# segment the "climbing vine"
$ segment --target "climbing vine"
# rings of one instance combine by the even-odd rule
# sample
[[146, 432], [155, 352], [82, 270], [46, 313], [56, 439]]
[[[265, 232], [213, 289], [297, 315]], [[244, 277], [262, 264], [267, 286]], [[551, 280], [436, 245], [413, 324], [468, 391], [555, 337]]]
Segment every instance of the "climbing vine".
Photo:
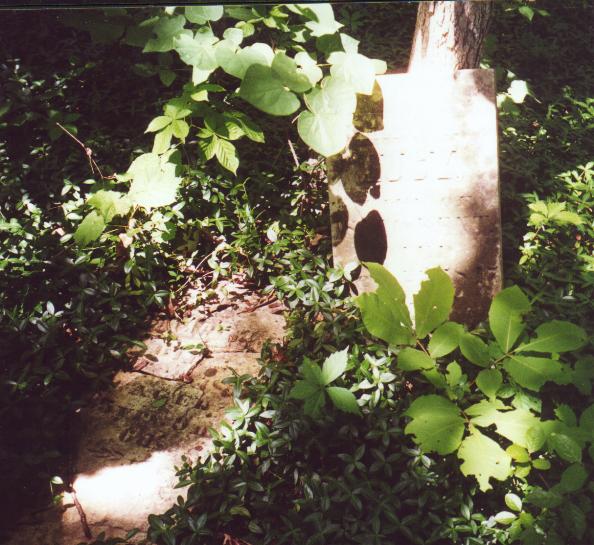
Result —
[[[188, 68], [189, 81], [183, 86], [183, 93], [165, 102], [163, 113], [150, 122], [146, 131], [155, 135], [152, 150], [136, 158], [126, 173], [115, 178], [117, 182], [130, 183], [128, 193], [115, 189], [97, 191], [87, 202], [93, 209], [80, 224], [74, 238], [79, 244], [84, 245], [96, 240], [114, 216], [124, 216], [136, 207], [148, 210], [173, 203], [184, 172], [180, 149], [202, 162], [216, 159], [221, 166], [235, 174], [239, 166], [239, 156], [234, 142], [245, 137], [255, 142], [264, 143], [264, 133], [246, 112], [236, 106], [252, 107], [273, 116], [295, 116], [297, 131], [304, 143], [323, 156], [329, 156], [343, 149], [354, 132], [353, 121], [357, 94], [371, 94], [376, 75], [385, 72], [387, 63], [358, 54], [358, 41], [338, 30], [343, 26], [335, 20], [330, 4], [281, 4], [270, 7], [194, 6], [183, 8], [166, 8], [162, 14], [141, 22], [135, 30], [139, 35], [134, 43], [142, 46], [145, 53], [169, 54], [173, 50]], [[159, 72], [165, 83], [172, 81], [176, 73], [166, 69]], [[274, 48], [256, 37], [273, 33]]]

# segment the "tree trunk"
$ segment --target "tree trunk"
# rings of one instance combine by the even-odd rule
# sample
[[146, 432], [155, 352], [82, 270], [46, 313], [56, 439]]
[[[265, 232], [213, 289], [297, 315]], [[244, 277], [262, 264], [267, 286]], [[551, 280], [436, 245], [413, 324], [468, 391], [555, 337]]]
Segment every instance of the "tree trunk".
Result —
[[492, 2], [484, 0], [476, 1], [424, 1], [419, 4], [410, 60], [408, 69], [415, 72], [426, 71], [452, 74], [455, 70], [479, 67], [481, 48], [488, 29], [493, 9]]

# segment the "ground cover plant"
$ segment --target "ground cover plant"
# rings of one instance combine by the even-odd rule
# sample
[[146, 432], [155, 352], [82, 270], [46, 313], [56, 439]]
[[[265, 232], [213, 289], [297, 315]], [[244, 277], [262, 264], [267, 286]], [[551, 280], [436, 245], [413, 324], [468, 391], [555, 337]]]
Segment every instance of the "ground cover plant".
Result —
[[[30, 491], [25, 502], [68, 483], [68, 451], [75, 438], [76, 413], [93, 390], [108, 384], [113, 370], [126, 364], [125, 353], [154, 312], [183, 313], [183, 286], [197, 278], [211, 282], [232, 274], [277, 294], [291, 307], [289, 344], [265, 349], [261, 378], [234, 377], [236, 405], [229, 413], [229, 424], [213, 431], [216, 448], [204, 464], [185, 463], [179, 474], [191, 491], [166, 513], [151, 516], [149, 538], [158, 543], [409, 543], [591, 543], [586, 521], [591, 509], [591, 353], [585, 338], [593, 283], [592, 258], [591, 67], [587, 62], [588, 31], [584, 5], [500, 3], [482, 65], [496, 68], [498, 79], [506, 277], [514, 284], [494, 301], [488, 325], [470, 333], [447, 320], [447, 301], [438, 301], [439, 315], [398, 330], [376, 328], [367, 308], [385, 311], [385, 299], [406, 318], [396, 283], [383, 275], [383, 290], [357, 300], [360, 310], [347, 298], [352, 270], [331, 270], [322, 157], [340, 149], [349, 130], [356, 93], [364, 93], [384, 67], [404, 68], [414, 25], [415, 6], [315, 7], [168, 8], [43, 15], [36, 23], [17, 13], [1, 38], [6, 55], [0, 73], [5, 97], [0, 105], [1, 157], [0, 261], [3, 395], [1, 400], [3, 486]], [[436, 412], [456, 433], [445, 438], [431, 432]], [[435, 270], [429, 277], [448, 293], [447, 280]], [[58, 42], [50, 30], [61, 28]]]

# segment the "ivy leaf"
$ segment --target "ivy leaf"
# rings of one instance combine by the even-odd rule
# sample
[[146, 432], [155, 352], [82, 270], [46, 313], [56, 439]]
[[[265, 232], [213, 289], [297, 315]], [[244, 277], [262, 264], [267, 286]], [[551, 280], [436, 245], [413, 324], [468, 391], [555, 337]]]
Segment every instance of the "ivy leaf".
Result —
[[419, 350], [407, 347], [407, 348], [402, 349], [398, 355], [397, 366], [404, 371], [427, 370], [431, 369], [435, 367], [435, 361], [425, 353]]
[[342, 375], [346, 369], [348, 358], [348, 347], [343, 350], [332, 354], [324, 361], [322, 369], [322, 381], [324, 385], [326, 385], [332, 382]]
[[537, 391], [548, 381], [566, 383], [564, 373], [569, 380], [569, 373], [565, 372], [564, 368], [560, 362], [548, 358], [530, 357], [513, 355], [503, 361], [503, 366], [506, 370], [518, 384], [533, 391]]
[[529, 300], [519, 287], [515, 286], [503, 290], [496, 295], [491, 304], [488, 316], [490, 328], [501, 349], [506, 353], [511, 349], [523, 330], [525, 326], [522, 320], [523, 315], [531, 310], [531, 306]]
[[240, 28], [230, 27], [223, 32], [223, 39], [227, 40], [237, 46], [239, 46], [244, 38], [244, 33]]
[[460, 469], [465, 476], [473, 475], [477, 479], [480, 489], [484, 492], [491, 489], [490, 479], [493, 478], [502, 481], [506, 480], [509, 476], [511, 472], [511, 457], [494, 441], [477, 430], [473, 430], [471, 434], [465, 438], [462, 442], [458, 451], [458, 456], [463, 462]]
[[470, 333], [464, 333], [460, 339], [460, 349], [465, 358], [473, 364], [483, 367], [487, 367], [491, 359], [488, 346], [478, 337]]
[[454, 452], [460, 445], [464, 431], [464, 421], [457, 406], [445, 398], [437, 395], [427, 395], [416, 398], [415, 400], [404, 414], [412, 418], [411, 422], [405, 427], [405, 433], [414, 435], [416, 441], [425, 452], [436, 452], [443, 455]]
[[494, 397], [501, 386], [503, 381], [501, 372], [496, 369], [486, 369], [479, 372], [476, 379], [477, 386], [487, 397], [492, 398]]
[[300, 101], [294, 93], [285, 89], [281, 81], [275, 77], [272, 68], [256, 64], [249, 67], [246, 72], [239, 90], [239, 95], [245, 100], [257, 108], [272, 115], [281, 116], [289, 115], [295, 112], [300, 106]]
[[358, 415], [361, 414], [355, 395], [352, 392], [345, 388], [331, 386], [331, 387], [326, 388], [327, 393], [336, 407], [342, 411]]
[[201, 70], [208, 71], [212, 71], [218, 67], [218, 64], [213, 46], [217, 39], [207, 26], [198, 30], [194, 36], [191, 34], [188, 35], [184, 34], [174, 39], [174, 46], [182, 61], [190, 66], [194, 66]]
[[427, 270], [426, 273], [429, 279], [422, 282], [419, 292], [413, 296], [415, 317], [415, 327], [418, 338], [422, 339], [442, 323], [446, 321], [451, 311], [454, 298], [454, 289], [453, 284], [449, 276], [439, 267]]
[[311, 82], [305, 74], [299, 72], [295, 60], [290, 58], [284, 52], [280, 51], [276, 53], [276, 54], [272, 62], [271, 69], [276, 76], [282, 83], [284, 85], [293, 91], [301, 93], [309, 90], [312, 86]]
[[374, 281], [379, 285], [375, 293], [364, 293], [356, 298], [355, 302], [361, 311], [364, 325], [371, 334], [391, 344], [399, 345], [410, 344], [415, 340], [412, 333], [410, 316], [404, 300], [404, 293], [400, 285], [390, 272], [379, 264], [365, 263]]
[[582, 488], [588, 477], [588, 472], [582, 464], [578, 463], [575, 463], [566, 468], [561, 477], [559, 488], [565, 493], [574, 492]]
[[214, 142], [216, 158], [222, 166], [235, 174], [239, 164], [239, 159], [238, 159], [235, 146], [227, 140], [218, 137]]
[[109, 222], [116, 216], [126, 214], [130, 209], [132, 204], [127, 195], [117, 191], [100, 190], [93, 194], [88, 200], [88, 204], [92, 206], [101, 213], [106, 224]]
[[239, 48], [233, 43], [225, 40], [218, 43], [215, 48], [215, 54], [217, 62], [226, 73], [238, 78], [243, 79], [248, 69], [254, 65], [260, 65], [270, 67], [274, 57], [274, 52], [267, 44], [261, 43], [256, 43], [248, 47], [243, 48]]
[[445, 356], [455, 350], [459, 345], [460, 339], [464, 331], [463, 325], [453, 322], [446, 322], [437, 328], [432, 335], [428, 347], [429, 352], [433, 358], [437, 358]]
[[157, 23], [153, 28], [153, 30], [157, 37], [149, 40], [144, 47], [143, 52], [166, 52], [174, 49], [174, 39], [182, 35], [192, 35], [192, 31], [188, 29], [183, 28], [187, 19], [182, 15], [172, 17], [161, 17]]
[[311, 85], [314, 85], [323, 78], [323, 72], [319, 67], [314, 59], [305, 51], [301, 51], [296, 54], [294, 59], [297, 64], [300, 68], [301, 73], [303, 73], [310, 81]]
[[103, 217], [94, 210], [87, 215], [79, 225], [74, 234], [73, 237], [75, 241], [79, 246], [83, 247], [98, 239], [102, 233], [105, 227], [105, 223]]
[[556, 353], [569, 351], [578, 349], [584, 345], [587, 339], [587, 334], [582, 328], [566, 321], [552, 320], [552, 321], [542, 324], [536, 329], [536, 338], [525, 344], [519, 346], [515, 351], [522, 352], [530, 351]]
[[312, 19], [304, 24], [310, 31], [311, 29], [312, 36], [317, 37], [329, 34], [333, 34], [339, 30], [343, 25], [335, 20], [333, 10], [331, 4], [301, 4], [301, 13]]
[[551, 433], [548, 438], [548, 442], [550, 446], [560, 458], [571, 463], [581, 462], [582, 458], [582, 449], [576, 441], [567, 435], [559, 433]]
[[174, 164], [162, 161], [159, 156], [153, 153], [148, 153], [140, 156], [133, 161], [128, 170], [133, 177], [128, 196], [133, 203], [148, 209], [175, 203], [177, 191], [182, 180], [174, 174], [176, 169]]
[[367, 95], [371, 95], [375, 81], [375, 65], [372, 60], [358, 53], [348, 53], [337, 51], [330, 54], [328, 58], [328, 63], [331, 64], [330, 72], [332, 76], [343, 81], [354, 89], [358, 93]]
[[224, 8], [222, 5], [216, 5], [212, 6], [189, 6], [185, 8], [185, 16], [187, 20], [193, 23], [202, 25], [210, 21], [217, 21], [223, 16]]

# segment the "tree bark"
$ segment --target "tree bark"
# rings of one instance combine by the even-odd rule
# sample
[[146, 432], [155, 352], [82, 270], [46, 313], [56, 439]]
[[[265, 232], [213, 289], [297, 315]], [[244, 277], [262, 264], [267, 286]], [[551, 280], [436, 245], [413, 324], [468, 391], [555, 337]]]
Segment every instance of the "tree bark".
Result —
[[419, 4], [411, 54], [408, 68], [409, 72], [427, 71], [445, 73], [452, 73], [457, 70], [479, 67], [481, 50], [493, 12], [492, 2], [488, 0], [472, 1], [457, 1], [424, 1]]

